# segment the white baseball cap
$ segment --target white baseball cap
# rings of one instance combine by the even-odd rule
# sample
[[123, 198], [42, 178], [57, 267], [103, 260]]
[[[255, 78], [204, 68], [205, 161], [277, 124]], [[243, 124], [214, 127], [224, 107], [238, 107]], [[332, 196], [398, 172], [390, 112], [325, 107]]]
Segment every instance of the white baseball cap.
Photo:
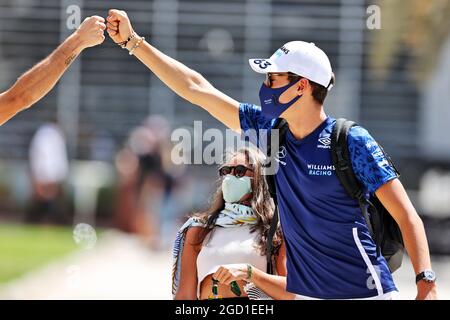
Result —
[[291, 72], [306, 78], [331, 90], [331, 85], [329, 86], [333, 74], [330, 62], [325, 52], [318, 48], [315, 44], [302, 41], [292, 41], [285, 44], [280, 48], [268, 59], [249, 59], [250, 66], [255, 71], [259, 73]]

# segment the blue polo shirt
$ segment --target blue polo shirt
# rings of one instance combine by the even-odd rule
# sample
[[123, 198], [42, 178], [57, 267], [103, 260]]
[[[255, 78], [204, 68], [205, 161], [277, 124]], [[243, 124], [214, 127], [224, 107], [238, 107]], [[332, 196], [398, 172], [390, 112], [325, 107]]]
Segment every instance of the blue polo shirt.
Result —
[[[325, 299], [346, 299], [375, 297], [397, 290], [384, 257], [376, 255], [376, 245], [371, 237], [357, 201], [349, 197], [336, 176], [331, 154], [331, 134], [336, 120], [329, 117], [305, 138], [298, 140], [288, 130], [276, 178], [277, 194], [280, 213], [280, 220], [286, 244], [287, 264], [287, 291], [304, 296]], [[398, 177], [375, 141], [366, 130], [359, 126], [350, 129], [348, 140], [350, 154], [354, 172], [368, 193], [372, 193], [385, 183]], [[261, 107], [242, 103], [239, 111], [240, 123], [242, 131], [268, 129], [273, 126], [275, 119], [267, 119], [261, 113]]]

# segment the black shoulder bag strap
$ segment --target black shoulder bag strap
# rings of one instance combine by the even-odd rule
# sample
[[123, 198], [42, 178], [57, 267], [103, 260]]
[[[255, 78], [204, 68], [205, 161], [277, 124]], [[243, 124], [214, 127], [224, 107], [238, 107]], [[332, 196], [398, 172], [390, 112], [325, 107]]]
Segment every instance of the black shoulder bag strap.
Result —
[[331, 143], [332, 158], [335, 169], [336, 175], [346, 191], [352, 198], [357, 199], [370, 233], [376, 244], [378, 255], [380, 252], [380, 246], [381, 236], [375, 234], [369, 214], [369, 208], [372, 208], [376, 210], [375, 206], [366, 198], [358, 180], [357, 179], [354, 173], [348, 148], [348, 143], [347, 139], [350, 128], [351, 128], [357, 124], [355, 122], [344, 119], [337, 119], [332, 132]]
[[[266, 269], [268, 274], [273, 274], [273, 265], [272, 261], [273, 247], [273, 238], [275, 234], [278, 224], [279, 216], [279, 211], [277, 202], [276, 189], [275, 179], [274, 175], [265, 175], [266, 180], [268, 185], [269, 192], [273, 200], [275, 206], [273, 216], [270, 227], [267, 237], [266, 256], [267, 262], [267, 267]], [[275, 123], [272, 129], [279, 129], [279, 147], [281, 147], [284, 143], [285, 136], [288, 129], [288, 124], [284, 118], [278, 118]], [[277, 157], [278, 150], [271, 150], [271, 144], [272, 134], [268, 140], [267, 138], [267, 152], [268, 160], [264, 166], [270, 166], [273, 162], [279, 160], [275, 157]]]

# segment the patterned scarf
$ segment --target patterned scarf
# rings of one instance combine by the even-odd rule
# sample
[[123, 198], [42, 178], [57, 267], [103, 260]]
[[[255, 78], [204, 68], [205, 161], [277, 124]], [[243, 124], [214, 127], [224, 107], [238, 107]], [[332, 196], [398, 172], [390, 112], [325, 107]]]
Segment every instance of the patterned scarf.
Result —
[[[257, 219], [251, 207], [236, 203], [225, 203], [224, 209], [220, 212], [214, 226], [227, 227], [225, 228], [242, 226], [246, 224], [253, 225], [257, 223]], [[177, 292], [179, 284], [181, 267], [181, 258], [186, 234], [189, 227], [206, 227], [206, 223], [195, 217], [191, 217], [186, 222], [179, 230], [176, 236], [173, 249], [173, 259], [172, 282], [172, 294], [174, 298]]]

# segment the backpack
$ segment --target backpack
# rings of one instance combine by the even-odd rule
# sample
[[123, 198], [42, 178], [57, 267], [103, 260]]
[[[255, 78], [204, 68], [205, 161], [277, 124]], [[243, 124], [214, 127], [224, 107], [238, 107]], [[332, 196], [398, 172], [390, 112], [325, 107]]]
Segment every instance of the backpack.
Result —
[[[368, 228], [370, 234], [376, 245], [377, 256], [382, 254], [386, 260], [391, 273], [395, 272], [401, 265], [404, 251], [404, 245], [402, 235], [399, 226], [379, 200], [374, 193], [367, 200], [361, 184], [354, 174], [348, 149], [348, 143], [347, 139], [349, 131], [357, 123], [343, 119], [337, 119], [331, 137], [331, 144], [332, 160], [337, 177], [349, 196], [358, 201], [360, 207]], [[269, 270], [269, 262], [272, 263], [271, 257], [273, 250], [272, 240], [278, 223], [279, 212], [276, 197], [276, 188], [274, 175], [266, 175], [266, 180], [275, 205], [275, 210], [268, 236], [267, 247], [267, 255], [268, 270], [273, 271], [271, 266]], [[275, 123], [273, 129], [279, 129], [280, 147], [284, 144], [285, 137], [288, 127], [286, 120], [279, 118]], [[265, 166], [275, 161], [277, 152], [270, 151], [270, 143], [268, 143], [267, 152], [269, 159]], [[390, 158], [384, 151], [381, 146], [379, 146], [389, 163], [398, 174], [398, 171], [392, 162]]]

